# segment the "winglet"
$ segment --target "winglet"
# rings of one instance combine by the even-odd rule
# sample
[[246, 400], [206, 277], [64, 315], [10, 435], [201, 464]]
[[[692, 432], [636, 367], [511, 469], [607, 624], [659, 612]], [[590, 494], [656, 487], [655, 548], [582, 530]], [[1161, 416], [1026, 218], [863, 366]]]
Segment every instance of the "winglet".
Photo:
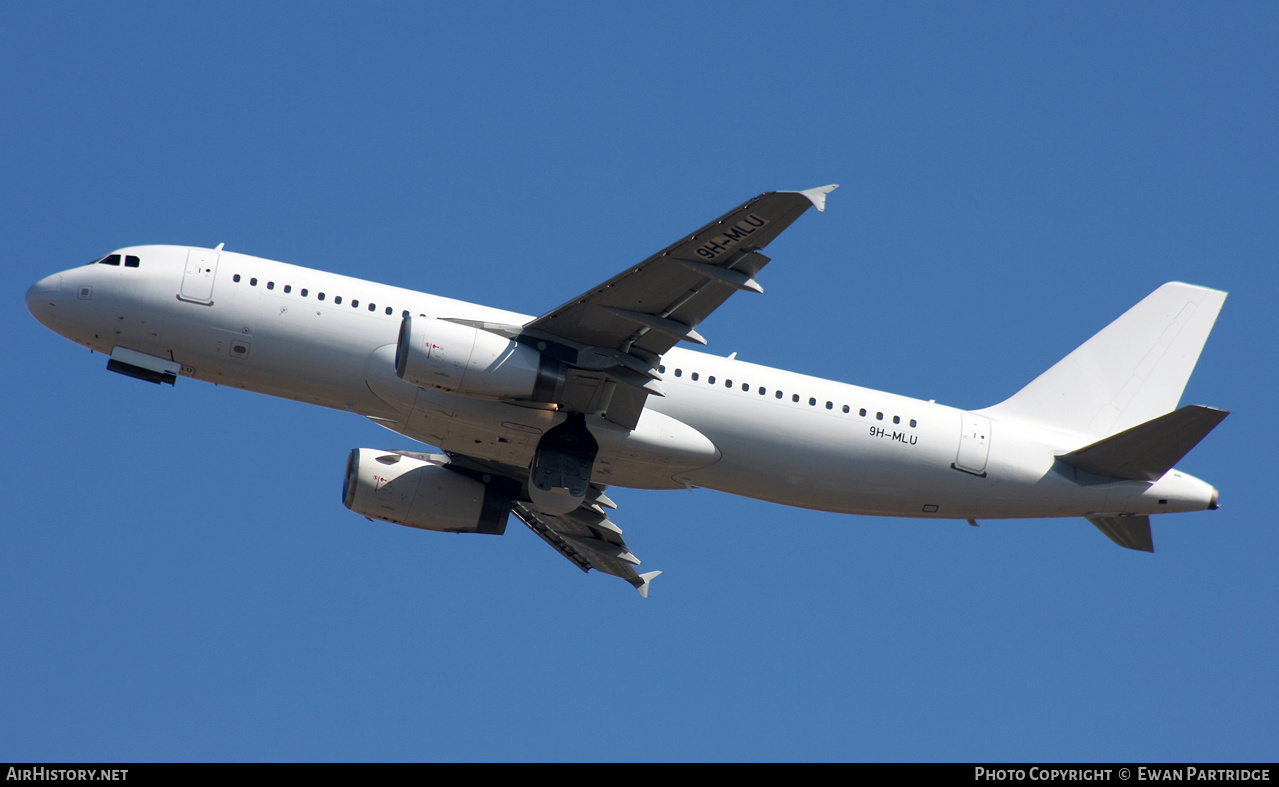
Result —
[[643, 598], [647, 598], [650, 584], [653, 579], [663, 572], [659, 570], [639, 575], [636, 579], [631, 580], [632, 583]]
[[839, 187], [837, 183], [825, 186], [798, 192], [810, 200], [819, 212], [824, 212], [825, 206], [826, 196], [831, 192]]

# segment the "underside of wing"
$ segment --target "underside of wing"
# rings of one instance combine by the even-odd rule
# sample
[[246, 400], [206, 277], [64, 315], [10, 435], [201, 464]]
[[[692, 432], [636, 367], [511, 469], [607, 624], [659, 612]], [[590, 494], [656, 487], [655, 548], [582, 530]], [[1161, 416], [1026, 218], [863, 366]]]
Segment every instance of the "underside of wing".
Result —
[[587, 503], [567, 514], [549, 515], [542, 512], [530, 503], [516, 502], [512, 509], [512, 513], [561, 554], [584, 571], [592, 569], [622, 578], [634, 586], [643, 597], [647, 597], [650, 582], [660, 571], [639, 574], [634, 568], [641, 563], [631, 552], [622, 537], [622, 531], [610, 520], [599, 503]]
[[659, 356], [681, 339], [704, 344], [694, 328], [737, 290], [762, 291], [753, 278], [769, 260], [758, 253], [812, 205], [824, 205], [824, 197], [835, 185], [804, 192], [771, 192], [760, 195], [617, 276], [525, 325], [529, 332], [542, 332], [580, 344]]
[[[540, 346], [574, 368], [563, 390], [569, 409], [598, 406], [609, 420], [632, 429], [648, 395], [663, 395], [655, 383], [661, 356], [678, 342], [707, 343], [695, 328], [730, 296], [740, 290], [763, 292], [754, 278], [769, 260], [760, 251], [812, 205], [824, 210], [825, 197], [836, 185], [800, 192], [769, 192], [754, 198], [711, 223], [597, 287], [524, 325], [520, 341]], [[614, 394], [624, 391], [614, 406]]]

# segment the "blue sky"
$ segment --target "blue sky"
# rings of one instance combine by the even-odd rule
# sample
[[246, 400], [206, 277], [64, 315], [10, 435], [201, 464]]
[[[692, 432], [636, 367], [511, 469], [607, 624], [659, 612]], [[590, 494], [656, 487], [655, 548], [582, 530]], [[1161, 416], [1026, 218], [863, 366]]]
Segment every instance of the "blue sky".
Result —
[[[1272, 760], [1279, 756], [1275, 555], [1279, 542], [1262, 448], [1275, 442], [1279, 96], [1279, 13], [1267, 3], [931, 4], [354, 4], [5, 4], [0, 7], [0, 242], [6, 365], [0, 591], [0, 760]], [[629, 544], [660, 577], [646, 602], [615, 578], [580, 573], [514, 520], [503, 538], [448, 536], [366, 521], [341, 506], [339, 488], [349, 448], [412, 446], [358, 417], [183, 380], [172, 390], [105, 373], [105, 360], [43, 329], [21, 301], [32, 281], [128, 244], [211, 245], [535, 314], [549, 310], [761, 191], [842, 183], [843, 187], [770, 246], [764, 296], [737, 296], [699, 328], [714, 352], [974, 409], [1003, 399], [1163, 282], [1179, 279], [1231, 292], [1183, 400], [1234, 412], [1181, 466], [1222, 489], [1222, 510], [1156, 519], [1154, 557], [1117, 549], [1081, 519], [982, 523], [861, 518], [795, 510], [715, 493], [612, 491]]]

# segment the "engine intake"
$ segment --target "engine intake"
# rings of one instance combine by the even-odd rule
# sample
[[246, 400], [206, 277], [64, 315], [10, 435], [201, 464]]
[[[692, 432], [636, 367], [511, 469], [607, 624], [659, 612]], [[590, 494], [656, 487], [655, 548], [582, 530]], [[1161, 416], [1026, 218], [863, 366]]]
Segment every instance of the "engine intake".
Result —
[[485, 398], [525, 400], [542, 403], [558, 402], [565, 380], [565, 366], [530, 346], [473, 327], [422, 316], [403, 318], [396, 351], [396, 374], [405, 381], [420, 387], [432, 387], [454, 393]]
[[344, 482], [344, 503], [350, 510], [367, 517], [406, 526], [436, 531], [477, 533], [502, 535], [513, 503], [509, 495], [489, 484], [448, 467], [446, 458], [436, 461], [376, 449], [360, 448], [352, 451], [348, 460]]

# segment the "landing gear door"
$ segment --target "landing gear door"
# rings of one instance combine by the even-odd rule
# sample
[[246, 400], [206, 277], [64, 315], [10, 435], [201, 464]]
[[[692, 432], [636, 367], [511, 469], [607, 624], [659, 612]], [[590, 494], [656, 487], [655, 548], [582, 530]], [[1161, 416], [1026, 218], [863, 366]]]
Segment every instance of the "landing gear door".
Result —
[[991, 426], [990, 419], [964, 411], [961, 415], [961, 437], [957, 457], [953, 466], [959, 470], [984, 477], [989, 453]]
[[183, 299], [200, 303], [211, 303], [213, 286], [219, 257], [218, 252], [205, 249], [191, 249], [188, 254], [188, 258], [182, 282], [180, 294]]

